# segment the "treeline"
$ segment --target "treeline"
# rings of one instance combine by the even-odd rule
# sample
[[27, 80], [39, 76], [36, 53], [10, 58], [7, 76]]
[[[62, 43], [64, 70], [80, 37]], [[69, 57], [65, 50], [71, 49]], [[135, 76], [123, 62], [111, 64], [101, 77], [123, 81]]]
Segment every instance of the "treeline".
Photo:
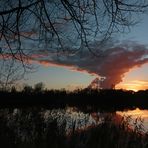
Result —
[[36, 106], [43, 106], [49, 108], [63, 108], [67, 106], [75, 106], [84, 111], [93, 111], [99, 110], [112, 111], [119, 110], [136, 108], [137, 107], [143, 109], [148, 109], [148, 90], [142, 90], [137, 92], [121, 90], [107, 89], [109, 90], [98, 90], [84, 89], [80, 90], [80, 89], [70, 92], [71, 91], [61, 90], [51, 90], [43, 89], [43, 84], [39, 83], [41, 84], [38, 84], [33, 88], [29, 86], [23, 87], [22, 91], [18, 91], [14, 88], [11, 89], [11, 91], [7, 91], [1, 90], [0, 93], [0, 106], [3, 107], [9, 107]]

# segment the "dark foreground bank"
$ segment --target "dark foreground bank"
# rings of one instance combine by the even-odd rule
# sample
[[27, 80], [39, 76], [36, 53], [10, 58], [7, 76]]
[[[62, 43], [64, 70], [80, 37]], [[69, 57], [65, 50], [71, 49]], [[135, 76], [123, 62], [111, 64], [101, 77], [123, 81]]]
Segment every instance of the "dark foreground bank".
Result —
[[128, 109], [132, 109], [137, 107], [141, 109], [148, 109], [148, 90], [135, 92], [131, 91], [117, 90], [95, 90], [86, 89], [82, 90], [77, 90], [73, 92], [68, 92], [64, 90], [44, 90], [40, 91], [34, 90], [24, 90], [20, 92], [14, 91], [9, 92], [5, 91], [0, 91], [0, 106], [1, 108], [6, 107], [16, 107], [41, 106], [49, 108], [64, 108], [68, 105], [69, 106], [75, 106], [84, 111], [103, 110], [108, 111], [112, 111]]

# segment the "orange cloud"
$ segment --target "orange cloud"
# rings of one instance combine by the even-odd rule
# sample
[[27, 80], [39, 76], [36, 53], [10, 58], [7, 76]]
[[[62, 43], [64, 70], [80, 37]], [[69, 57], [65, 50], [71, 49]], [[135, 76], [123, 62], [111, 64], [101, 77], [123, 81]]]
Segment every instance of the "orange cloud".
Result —
[[[41, 50], [32, 51], [31, 57], [27, 57], [27, 62], [32, 63], [37, 63], [47, 67], [49, 66], [56, 67], [63, 67], [72, 71], [76, 71], [84, 73], [88, 73], [97, 77], [99, 76], [104, 78], [104, 80], [100, 83], [100, 87], [103, 88], [111, 88], [111, 86], [114, 86], [122, 82], [124, 75], [128, 72], [135, 67], [139, 67], [143, 65], [144, 64], [148, 63], [148, 50], [147, 46], [137, 44], [132, 42], [129, 47], [128, 43], [119, 45], [113, 44], [111, 48], [111, 44], [107, 45], [106, 43], [105, 49], [99, 49], [97, 42], [93, 42], [92, 49], [93, 47], [95, 51], [102, 51], [103, 56], [97, 57], [93, 56], [91, 53], [84, 49], [83, 56], [78, 56], [80, 55], [76, 54], [71, 55], [73, 49], [69, 50], [69, 52], [59, 52], [57, 56], [57, 52], [54, 49], [49, 51]], [[147, 88], [147, 83], [140, 81], [142, 82], [128, 82], [132, 84], [122, 85], [123, 88], [136, 90], [141, 88], [143, 89]], [[11, 58], [12, 55], [6, 55], [8, 54], [4, 55]]]
[[48, 60], [32, 60], [32, 62], [35, 62], [42, 65], [46, 67], [62, 67], [70, 70], [71, 71], [78, 72], [86, 74], [87, 73], [88, 75], [88, 73], [94, 76], [99, 76], [95, 73], [91, 72], [84, 69], [81, 69], [76, 66], [66, 64], [68, 65], [65, 64], [59, 63], [58, 63]]

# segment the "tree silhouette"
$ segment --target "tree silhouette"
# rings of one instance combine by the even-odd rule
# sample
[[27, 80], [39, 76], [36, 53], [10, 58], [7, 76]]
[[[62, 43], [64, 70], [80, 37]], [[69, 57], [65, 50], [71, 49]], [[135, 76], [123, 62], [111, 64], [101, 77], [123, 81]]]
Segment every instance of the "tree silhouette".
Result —
[[30, 86], [26, 84], [25, 84], [22, 91], [26, 93], [30, 93], [34, 91], [33, 90], [32, 86]]
[[24, 68], [20, 67], [23, 65], [19, 65], [21, 64], [17, 62], [16, 63], [14, 59], [3, 59], [5, 60], [1, 60], [0, 63], [0, 89], [5, 90], [7, 90], [11, 88], [12, 86], [13, 85], [18, 81], [23, 78], [24, 74], [25, 73]]
[[92, 53], [96, 55], [99, 54], [92, 50], [89, 45], [92, 40], [95, 39], [99, 40], [100, 44], [104, 43], [111, 35], [117, 32], [124, 32], [129, 29], [129, 27], [135, 24], [137, 16], [137, 12], [141, 12], [143, 13], [148, 6], [148, 2], [144, 0], [139, 1], [139, 0], [126, 1], [126, 0], [72, 0], [25, 0], [27, 1], [19, 0], [8, 0], [6, 1], [1, 1], [0, 3], [2, 7], [0, 7], [0, 51], [1, 55], [7, 54], [16, 59], [23, 61], [33, 52], [33, 49], [55, 49], [58, 53], [68, 51], [70, 46], [73, 50], [72, 52], [76, 53], [80, 51], [84, 48], [86, 48]]
[[34, 85], [34, 91], [37, 92], [43, 92], [43, 90], [45, 87], [45, 86], [43, 82], [40, 82]]

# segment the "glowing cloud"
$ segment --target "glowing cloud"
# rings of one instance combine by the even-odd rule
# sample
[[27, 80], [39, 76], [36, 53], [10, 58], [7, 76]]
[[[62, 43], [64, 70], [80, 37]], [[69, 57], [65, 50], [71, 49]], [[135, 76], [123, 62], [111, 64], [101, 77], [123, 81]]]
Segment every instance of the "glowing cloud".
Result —
[[146, 63], [148, 63], [148, 50], [147, 46], [142, 45], [138, 44], [135, 42], [128, 42], [120, 44], [117, 44], [113, 42], [112, 44], [108, 43], [104, 46], [103, 47], [99, 47], [97, 42], [93, 42], [95, 43], [91, 44], [91, 48], [97, 52], [98, 51], [102, 53], [99, 57], [95, 56], [94, 56], [89, 52], [85, 49], [81, 56], [78, 54], [69, 54], [60, 53], [58, 57], [55, 52], [48, 52], [44, 58], [41, 57], [37, 58], [38, 57], [34, 58], [31, 59], [43, 65], [48, 66], [61, 66], [67, 68], [71, 70], [74, 70], [86, 73], [86, 72], [97, 76], [100, 78], [102, 77], [105, 78], [104, 81], [101, 81], [100, 86], [102, 88], [111, 88], [112, 86], [122, 82], [122, 78], [123, 78], [125, 73], [126, 73], [131, 69], [138, 66], [138, 67]]
[[[125, 74], [126, 73], [130, 70], [135, 67], [138, 67], [146, 63], [148, 63], [148, 50], [147, 46], [141, 45], [134, 42], [119, 43], [111, 42], [106, 43], [103, 47], [99, 46], [98, 42], [95, 42], [89, 46], [91, 49], [96, 52], [97, 56], [92, 55], [88, 50], [83, 50], [82, 54], [76, 53], [78, 54], [73, 54], [75, 53], [74, 49], [70, 49], [70, 46], [68, 51], [64, 52], [61, 51], [60, 53], [54, 50], [42, 50], [42, 53], [40, 50], [36, 50], [35, 52], [30, 55], [29, 60], [31, 64], [33, 62], [41, 64], [45, 66], [64, 67], [73, 71], [77, 71], [94, 75], [100, 79], [100, 87], [103, 88], [111, 88], [111, 87], [116, 85], [121, 82]], [[145, 82], [140, 82], [136, 84], [142, 83], [143, 86]], [[102, 80], [101, 78], [103, 78], [103, 82]]]

